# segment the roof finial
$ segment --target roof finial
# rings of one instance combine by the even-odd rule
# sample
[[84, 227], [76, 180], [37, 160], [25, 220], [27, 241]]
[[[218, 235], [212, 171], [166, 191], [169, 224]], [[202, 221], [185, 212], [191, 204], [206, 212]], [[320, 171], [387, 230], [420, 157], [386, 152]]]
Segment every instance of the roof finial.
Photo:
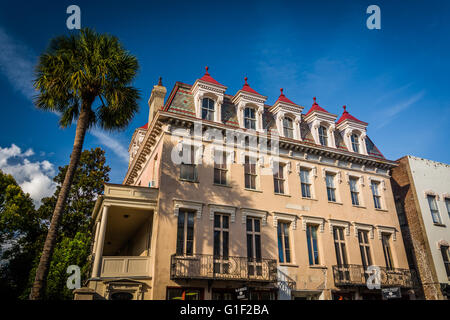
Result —
[[344, 113], [347, 113], [345, 104], [344, 107], [343, 105]]
[[312, 104], [317, 104], [316, 101], [316, 97], [313, 97], [314, 103]]
[[162, 77], [159, 77], [158, 87], [159, 86], [163, 86], [162, 81]]
[[283, 88], [280, 88], [281, 95], [285, 95], [283, 93]]
[[208, 74], [209, 67], [207, 66], [205, 66], [205, 67], [206, 72], [204, 73]]
[[245, 85], [248, 85], [247, 81], [248, 79], [248, 77], [246, 77], [244, 78], [245, 82]]

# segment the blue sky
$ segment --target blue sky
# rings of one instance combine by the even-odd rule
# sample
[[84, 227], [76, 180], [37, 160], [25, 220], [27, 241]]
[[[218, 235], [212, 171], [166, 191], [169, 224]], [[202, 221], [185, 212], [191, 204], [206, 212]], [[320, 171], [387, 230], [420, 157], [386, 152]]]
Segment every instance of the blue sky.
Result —
[[[38, 110], [31, 103], [33, 70], [37, 57], [46, 47], [50, 38], [71, 32], [66, 29], [66, 8], [72, 4], [80, 5], [82, 25], [118, 36], [129, 51], [138, 57], [141, 68], [135, 83], [142, 93], [141, 109], [127, 129], [114, 134], [95, 131], [86, 137], [85, 148], [100, 146], [105, 149], [111, 172], [111, 182], [121, 183], [126, 172], [128, 143], [135, 128], [146, 123], [148, 115], [147, 101], [153, 86], [161, 75], [169, 93], [176, 81], [191, 83], [203, 75], [205, 65], [209, 65], [211, 76], [228, 87], [227, 93], [233, 94], [242, 86], [245, 75], [253, 88], [267, 97], [270, 105], [277, 99], [281, 86], [288, 98], [308, 109], [315, 95], [320, 106], [340, 116], [344, 103], [352, 115], [369, 123], [368, 134], [386, 157], [393, 160], [408, 154], [449, 163], [450, 85], [450, 1], [319, 1], [133, 1], [38, 1], [14, 2], [1, 0], [0, 5], [0, 169], [13, 173], [24, 188], [36, 199], [51, 192], [55, 186], [49, 180], [59, 166], [67, 163], [72, 149], [75, 128], [59, 129], [56, 115]], [[381, 30], [366, 29], [366, 8], [373, 3], [381, 8]]]

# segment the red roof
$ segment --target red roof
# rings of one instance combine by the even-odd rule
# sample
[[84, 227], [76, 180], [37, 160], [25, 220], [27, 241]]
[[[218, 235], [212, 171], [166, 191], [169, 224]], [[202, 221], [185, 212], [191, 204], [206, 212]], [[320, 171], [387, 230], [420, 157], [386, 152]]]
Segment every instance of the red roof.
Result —
[[253, 89], [248, 85], [247, 80], [249, 78], [245, 77], [245, 79], [244, 77], [245, 83], [242, 89], [240, 90], [244, 91], [259, 95], [261, 95]]
[[368, 125], [367, 124], [366, 122], [361, 121], [350, 114], [346, 111], [346, 107], [344, 104], [343, 109], [344, 107], [344, 111], [342, 115], [338, 121], [337, 120], [337, 125], [345, 120], [350, 120], [358, 122], [364, 124]]
[[283, 88], [281, 88], [280, 91], [281, 93], [279, 97], [275, 103], [279, 101], [282, 102], [288, 103], [296, 105], [296, 104], [287, 98], [286, 97], [283, 93]]
[[148, 123], [144, 124], [146, 125], [139, 127], [142, 129], [148, 129]]
[[310, 109], [306, 114], [307, 115], [312, 112], [315, 111], [321, 111], [319, 112], [330, 113], [323, 108], [318, 105], [316, 101], [316, 97], [313, 98], [314, 102], [311, 108]]
[[200, 77], [200, 80], [211, 83], [221, 86], [224, 86], [221, 84], [213, 78], [212, 78], [208, 72], [209, 67], [206, 66], [205, 69], [206, 70], [205, 73], [201, 79]]

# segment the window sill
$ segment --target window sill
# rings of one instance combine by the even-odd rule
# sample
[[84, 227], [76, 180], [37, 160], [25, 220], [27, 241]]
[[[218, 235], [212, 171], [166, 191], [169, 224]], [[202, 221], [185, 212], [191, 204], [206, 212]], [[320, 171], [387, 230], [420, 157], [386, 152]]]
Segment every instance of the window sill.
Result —
[[290, 197], [292, 196], [288, 194], [278, 193], [273, 193], [276, 195], [281, 196]]
[[376, 211], [387, 212], [389, 211], [385, 209], [375, 208]]
[[343, 203], [334, 201], [328, 201], [328, 203], [340, 205], [343, 205]]
[[280, 263], [279, 261], [278, 265], [280, 266], [291, 267], [300, 267], [296, 264], [292, 263]]
[[178, 180], [182, 182], [197, 183], [199, 183], [199, 180], [191, 180], [179, 178]]
[[319, 201], [318, 200], [318, 199], [310, 197], [302, 197], [304, 196], [300, 197], [305, 200]]
[[324, 265], [309, 265], [309, 268], [314, 269], [328, 269], [328, 267]]
[[227, 184], [221, 184], [213, 183], [214, 186], [224, 187], [231, 188], [233, 187]]
[[439, 223], [433, 223], [434, 226], [443, 227], [445, 228], [447, 226], [445, 224]]
[[262, 193], [263, 191], [262, 190], [254, 189], [244, 188], [244, 190], [253, 192], [257, 192]]
[[357, 205], [352, 205], [353, 207], [365, 209], [367, 208], [365, 206]]

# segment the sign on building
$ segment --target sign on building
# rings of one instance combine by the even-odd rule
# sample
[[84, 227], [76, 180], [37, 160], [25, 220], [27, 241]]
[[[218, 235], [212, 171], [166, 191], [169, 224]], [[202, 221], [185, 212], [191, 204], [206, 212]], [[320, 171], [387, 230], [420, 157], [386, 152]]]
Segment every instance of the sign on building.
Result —
[[390, 299], [401, 298], [401, 292], [400, 287], [395, 287], [391, 288], [385, 288], [381, 290], [382, 292], [382, 296], [384, 300]]

